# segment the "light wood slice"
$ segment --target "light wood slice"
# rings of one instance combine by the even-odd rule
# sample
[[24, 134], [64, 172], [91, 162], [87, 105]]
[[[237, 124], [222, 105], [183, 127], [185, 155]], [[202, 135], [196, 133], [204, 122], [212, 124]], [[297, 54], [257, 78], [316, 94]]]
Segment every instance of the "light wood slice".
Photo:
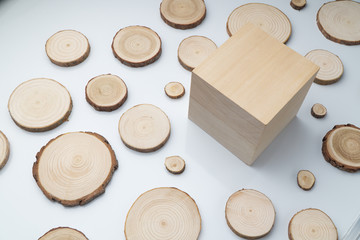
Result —
[[315, 182], [315, 177], [312, 172], [311, 172], [307, 170], [300, 170], [297, 175], [297, 180], [298, 186], [304, 190], [309, 190], [314, 186]]
[[165, 162], [165, 166], [167, 170], [171, 173], [176, 174], [181, 174], [185, 169], [185, 161], [179, 156], [169, 156], [171, 157], [166, 157]]
[[9, 99], [8, 106], [9, 111], [12, 118], [17, 125], [25, 130], [33, 132], [40, 132], [50, 130], [56, 127], [68, 119], [72, 109], [72, 99], [67, 89], [55, 80], [43, 78], [38, 78], [27, 81], [21, 84], [14, 90]]
[[170, 127], [170, 122], [166, 114], [159, 108], [153, 105], [149, 104], [141, 104], [133, 107], [126, 111], [121, 117], [119, 123], [119, 131], [121, 138], [123, 142], [128, 148], [141, 152], [150, 152], [155, 151], [162, 147], [167, 141], [169, 139], [171, 126]]
[[315, 83], [323, 85], [327, 85], [332, 84], [338, 81], [341, 77], [343, 73], [344, 69], [342, 62], [338, 56], [326, 50], [318, 49], [311, 51], [305, 55], [305, 57], [320, 67], [320, 69], [316, 76], [315, 80], [314, 81]]
[[326, 38], [337, 43], [348, 45], [356, 45], [360, 44], [360, 3], [353, 1], [344, 0], [342, 1], [334, 1], [326, 3], [320, 8], [317, 14], [317, 24], [319, 29]]
[[164, 239], [181, 240], [197, 240], [201, 230], [201, 217], [197, 206], [195, 202], [187, 193], [175, 188], [164, 187], [162, 188], [156, 188], [144, 193], [134, 202], [127, 215], [125, 223], [125, 237], [129, 240], [140, 240], [155, 239], [160, 240]]
[[297, 9], [295, 10], [300, 10], [305, 7], [306, 3], [306, 0], [291, 0], [290, 4], [292, 8]]
[[283, 43], [287, 42], [291, 34], [291, 25], [290, 21], [286, 15], [281, 11], [275, 7], [266, 4], [260, 3], [250, 3], [241, 6], [235, 9], [230, 15], [227, 21], [227, 31], [230, 37], [234, 34], [243, 26], [248, 23], [251, 23], [261, 28], [270, 35], [278, 40]]
[[238, 191], [231, 195], [226, 204], [225, 212], [227, 223], [231, 230], [236, 234], [241, 237], [249, 239], [254, 239], [262, 237], [268, 234], [271, 230], [274, 224], [275, 218], [275, 210], [272, 203], [270, 199], [263, 194], [255, 190], [247, 189], [242, 190]]
[[177, 82], [169, 82], [165, 87], [164, 89], [167, 96], [173, 99], [181, 98], [185, 93], [185, 89], [183, 85], [181, 83]]
[[105, 188], [111, 179], [114, 171], [117, 169], [118, 165], [115, 154], [107, 140], [97, 133], [83, 132], [71, 132], [59, 136], [49, 141], [36, 155], [36, 161], [33, 166], [33, 175], [38, 185], [45, 195], [51, 200], [57, 201], [65, 206], [70, 206], [83, 205], [89, 202], [101, 194], [105, 192]]
[[8, 140], [5, 134], [1, 131], [0, 132], [0, 170], [4, 167], [8, 160], [10, 152], [10, 145]]
[[97, 110], [100, 111], [112, 111], [117, 109], [126, 101], [128, 93], [126, 84], [124, 82], [121, 78], [115, 75], [109, 74], [105, 74], [92, 78], [87, 84], [85, 89], [86, 97], [87, 102]]
[[333, 129], [328, 132], [323, 138], [322, 151], [325, 160], [334, 166], [342, 170], [350, 172], [354, 172], [360, 169], [360, 129], [354, 125], [350, 124], [344, 125], [335, 125]]
[[75, 229], [67, 227], [60, 227], [52, 229], [39, 238], [39, 240], [88, 240], [88, 238], [81, 232]]
[[172, 27], [179, 29], [188, 29], [193, 28], [199, 25], [204, 19], [206, 15], [206, 8], [204, 0], [163, 0], [160, 6], [160, 14], [165, 23]]
[[289, 239], [292, 240], [338, 240], [338, 235], [337, 230], [334, 224], [328, 215], [318, 209], [308, 208], [310, 209], [305, 209], [295, 214], [292, 218], [289, 223], [288, 230]]
[[217, 49], [217, 45], [213, 41], [208, 38], [201, 36], [192, 36], [185, 39], [179, 44], [178, 51], [178, 59], [181, 65], [187, 70], [191, 71], [201, 63], [212, 53]]
[[327, 109], [321, 104], [317, 103], [312, 106], [311, 111], [312, 116], [314, 116], [316, 118], [321, 118], [325, 117], [327, 113]]
[[85, 60], [88, 56], [90, 52], [90, 46], [87, 38], [81, 33], [77, 31], [73, 30], [63, 30], [56, 33], [49, 38], [46, 43], [45, 47], [46, 53], [50, 60], [50, 61], [59, 66], [67, 67], [72, 66], [79, 64]]
[[124, 64], [133, 67], [140, 67], [145, 66], [154, 62], [160, 57], [161, 53], [161, 40], [158, 34], [150, 28], [142, 26], [129, 26], [118, 31], [114, 37], [112, 44], [112, 48], [114, 56], [118, 59]]

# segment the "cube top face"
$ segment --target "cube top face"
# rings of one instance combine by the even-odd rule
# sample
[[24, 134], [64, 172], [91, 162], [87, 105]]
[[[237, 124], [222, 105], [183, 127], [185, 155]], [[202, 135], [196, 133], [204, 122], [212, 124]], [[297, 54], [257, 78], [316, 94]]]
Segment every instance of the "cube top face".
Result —
[[198, 76], [236, 104], [242, 108], [265, 125], [269, 123], [276, 115], [289, 101], [318, 71], [319, 67], [269, 35], [259, 28], [251, 24], [248, 24], [243, 27], [219, 48], [205, 61], [192, 71]]

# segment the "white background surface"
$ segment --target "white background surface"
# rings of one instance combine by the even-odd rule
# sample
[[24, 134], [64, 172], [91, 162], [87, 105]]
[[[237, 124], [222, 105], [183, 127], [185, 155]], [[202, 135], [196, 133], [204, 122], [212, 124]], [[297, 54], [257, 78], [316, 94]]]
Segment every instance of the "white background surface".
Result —
[[[177, 48], [182, 39], [195, 34], [209, 37], [219, 46], [228, 39], [225, 26], [227, 18], [233, 9], [243, 4], [255, 1], [223, 0], [206, 0], [207, 16], [202, 24], [192, 30], [177, 30], [165, 24], [160, 17], [159, 10], [160, 0], [107, 1], [65, 0], [6, 0], [0, 2], [0, 128], [7, 136], [11, 144], [11, 155], [7, 164], [0, 172], [0, 240], [37, 239], [53, 227], [68, 226], [79, 229], [91, 240], [106, 240], [124, 239], [124, 224], [126, 215], [132, 204], [140, 194], [155, 187], [174, 186], [190, 194], [197, 203], [202, 217], [202, 230], [199, 239], [239, 239], [227, 226], [224, 214], [226, 201], [233, 192], [243, 188], [251, 188], [261, 191], [271, 199], [276, 209], [276, 221], [271, 233], [262, 239], [287, 239], [288, 222], [296, 212], [309, 207], [320, 208], [331, 217], [338, 229], [339, 237], [343, 236], [360, 211], [359, 173], [347, 173], [333, 167], [324, 160], [321, 153], [322, 136], [336, 124], [352, 123], [360, 126], [359, 104], [360, 100], [360, 46], [348, 46], [337, 44], [326, 39], [317, 28], [315, 19], [317, 11], [326, 0], [309, 1], [305, 9], [298, 11], [291, 8], [287, 0], [278, 1], [272, 0], [262, 1], [280, 8], [291, 20], [293, 32], [287, 45], [304, 55], [312, 49], [324, 48], [338, 55], [344, 63], [345, 73], [338, 83], [327, 86], [313, 84], [297, 116], [258, 159], [252, 167], [247, 166], [209, 136], [187, 118], [190, 78], [191, 74], [182, 68], [177, 59]], [[67, 208], [46, 198], [33, 179], [32, 168], [36, 153], [51, 139], [63, 133], [72, 131], [95, 131], [107, 138], [115, 151], [119, 166], [104, 194], [85, 206]], [[24, 81], [40, 77], [56, 79], [68, 89], [72, 97], [74, 106], [69, 121], [53, 130], [42, 133], [31, 133], [18, 128], [11, 119], [7, 109], [8, 98], [15, 87]], [[157, 105], [167, 113], [172, 125], [171, 137], [163, 148], [153, 153], [145, 154], [127, 149], [121, 142], [117, 128], [119, 119], [123, 112], [139, 103], [149, 103]], [[120, 63], [112, 54], [111, 47], [112, 38], [119, 29], [130, 25], [145, 25], [156, 31], [161, 36], [163, 52], [159, 60], [149, 66], [141, 68], [130, 68]], [[47, 39], [54, 33], [64, 29], [75, 29], [86, 35], [91, 45], [91, 53], [86, 61], [75, 67], [66, 68], [53, 65], [46, 56], [44, 46]], [[87, 81], [93, 77], [105, 73], [115, 74], [123, 78], [129, 89], [129, 98], [121, 108], [111, 113], [97, 112], [85, 101], [84, 90]], [[171, 155], [181, 155], [186, 161], [187, 166], [184, 173], [178, 176], [172, 175], [164, 169], [164, 158]], [[296, 184], [296, 174], [301, 169], [310, 169], [318, 179], [313, 189], [308, 192], [301, 190]], [[187, 92], [183, 98], [176, 100], [168, 99], [162, 88], [170, 81], [180, 81], [185, 87]], [[328, 110], [328, 115], [323, 119], [315, 119], [310, 114], [310, 107], [317, 102], [324, 104]]]

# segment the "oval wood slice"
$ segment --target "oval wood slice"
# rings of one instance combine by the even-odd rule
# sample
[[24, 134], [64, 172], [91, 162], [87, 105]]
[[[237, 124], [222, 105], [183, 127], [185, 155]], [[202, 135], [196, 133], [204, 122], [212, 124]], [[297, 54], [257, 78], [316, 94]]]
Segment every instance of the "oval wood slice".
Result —
[[52, 229], [39, 238], [39, 240], [88, 240], [88, 238], [81, 232], [75, 229], [67, 227], [60, 227]]
[[335, 226], [330, 217], [320, 210], [316, 209], [308, 208], [310, 209], [305, 209], [295, 214], [292, 218], [289, 223], [288, 230], [289, 240], [312, 240], [314, 239], [319, 240], [338, 240], [338, 235], [337, 230]]
[[51, 200], [57, 201], [65, 206], [70, 206], [83, 205], [89, 202], [105, 191], [105, 189], [118, 165], [115, 154], [110, 145], [105, 138], [96, 133], [84, 132], [74, 132], [61, 135], [49, 141], [36, 155], [37, 159], [33, 166], [33, 175], [38, 185], [45, 195]]
[[217, 49], [217, 45], [213, 41], [208, 38], [201, 36], [192, 36], [185, 39], [179, 44], [178, 51], [178, 59], [181, 65], [187, 70], [191, 71], [201, 63], [212, 53]]
[[91, 79], [86, 86], [85, 92], [86, 94], [86, 99], [89, 104], [99, 111], [112, 111], [117, 109], [126, 101], [127, 97], [127, 87], [123, 80], [119, 77], [115, 75], [109, 74], [104, 74]]
[[307, 170], [300, 170], [297, 175], [297, 180], [298, 186], [304, 190], [309, 190], [314, 186], [315, 182], [315, 177], [312, 172], [311, 172]]
[[185, 93], [185, 89], [181, 83], [177, 82], [171, 82], [167, 84], [164, 89], [167, 96], [173, 99], [181, 98]]
[[114, 37], [112, 44], [112, 48], [114, 56], [122, 62], [122, 63], [131, 67], [140, 67], [145, 66], [154, 62], [160, 57], [161, 53], [161, 40], [158, 34], [150, 28], [142, 26], [129, 26], [118, 31]]
[[228, 18], [227, 23], [227, 31], [230, 37], [237, 32], [241, 27], [247, 23], [251, 23], [261, 28], [270, 35], [278, 40], [283, 43], [287, 42], [291, 34], [291, 25], [290, 21], [286, 15], [278, 9], [270, 5], [265, 4], [261, 3], [250, 3], [241, 6], [237, 8], [232, 12]]
[[185, 161], [179, 156], [169, 156], [171, 157], [166, 157], [165, 162], [165, 166], [167, 170], [171, 173], [176, 174], [181, 174], [185, 169]]
[[319, 29], [326, 38], [337, 43], [348, 45], [356, 45], [360, 44], [360, 3], [353, 1], [346, 0], [342, 1], [334, 1], [326, 3], [320, 8], [317, 14], [317, 24]]
[[312, 106], [311, 111], [312, 116], [314, 116], [316, 118], [321, 118], [325, 117], [327, 113], [327, 109], [321, 104], [317, 103]]
[[67, 67], [76, 65], [84, 61], [88, 56], [90, 52], [90, 46], [87, 38], [81, 33], [77, 31], [73, 30], [63, 30], [56, 33], [49, 38], [46, 43], [45, 47], [46, 53], [50, 60], [50, 61], [59, 66]]
[[268, 234], [271, 230], [274, 224], [275, 218], [275, 210], [272, 203], [270, 199], [263, 194], [255, 190], [247, 189], [242, 190], [238, 191], [231, 195], [226, 204], [225, 212], [227, 223], [231, 230], [236, 234], [241, 237], [250, 239], [254, 239], [262, 237]]
[[8, 160], [10, 152], [10, 145], [8, 140], [6, 136], [3, 132], [0, 131], [0, 170], [4, 167]]
[[193, 28], [199, 25], [204, 19], [206, 15], [206, 8], [204, 0], [163, 0], [160, 6], [160, 13], [161, 17], [164, 21], [166, 23], [170, 26], [179, 29], [188, 29]]
[[197, 206], [195, 202], [187, 193], [175, 188], [163, 187], [165, 188], [156, 188], [144, 193], [134, 202], [127, 215], [125, 223], [125, 238], [131, 240], [140, 240], [155, 239], [160, 240], [164, 239], [181, 240], [185, 239], [190, 240], [197, 240], [201, 230], [201, 217]]
[[125, 145], [131, 149], [141, 152], [150, 152], [155, 151], [162, 147], [167, 141], [169, 139], [171, 126], [170, 127], [170, 122], [166, 114], [159, 108], [153, 105], [149, 104], [141, 104], [133, 107], [126, 111], [121, 117], [119, 123], [119, 132], [122, 140]]
[[9, 99], [8, 107], [11, 117], [18, 126], [28, 131], [35, 132], [40, 132], [50, 130], [56, 127], [68, 119], [72, 109], [72, 102], [71, 97], [68, 91], [64, 86], [52, 79], [39, 78], [27, 81], [21, 84], [14, 90]]
[[295, 10], [299, 10], [303, 9], [306, 5], [306, 0], [291, 0], [290, 3], [291, 7], [295, 9]]

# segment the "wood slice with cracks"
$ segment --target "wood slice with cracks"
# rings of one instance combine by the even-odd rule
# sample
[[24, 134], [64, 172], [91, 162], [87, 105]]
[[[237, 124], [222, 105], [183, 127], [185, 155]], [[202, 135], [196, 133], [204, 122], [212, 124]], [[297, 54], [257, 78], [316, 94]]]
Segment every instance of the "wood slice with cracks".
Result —
[[4, 167], [8, 160], [10, 152], [10, 145], [8, 140], [5, 134], [1, 131], [0, 132], [0, 170]]
[[314, 116], [316, 118], [321, 118], [325, 117], [327, 113], [327, 109], [321, 104], [317, 103], [312, 106], [311, 111], [312, 116]]
[[291, 0], [290, 3], [291, 7], [295, 9], [296, 10], [300, 10], [305, 7], [306, 3], [306, 0]]
[[170, 82], [165, 86], [164, 90], [167, 96], [173, 99], [177, 99], [182, 97], [185, 93], [185, 89], [181, 83], [177, 82]]
[[78, 230], [72, 228], [66, 227], [60, 227], [52, 229], [39, 238], [38, 240], [88, 240], [88, 239], [83, 233]]
[[167, 170], [171, 173], [176, 174], [181, 174], [185, 169], [185, 161], [179, 156], [168, 156], [170, 157], [166, 157], [165, 162], [165, 166]]
[[312, 172], [311, 172], [307, 170], [300, 170], [297, 175], [297, 180], [298, 186], [304, 190], [309, 190], [314, 186], [315, 182], [315, 177]]
[[36, 155], [36, 161], [33, 166], [33, 175], [38, 185], [49, 200], [57, 201], [65, 206], [70, 206], [83, 205], [89, 202], [101, 194], [105, 192], [105, 188], [111, 179], [114, 171], [117, 169], [118, 165], [115, 154], [107, 140], [97, 133], [83, 132], [73, 132], [63, 134], [49, 141]]
[[176, 188], [163, 187], [161, 188], [155, 188], [144, 193], [134, 202], [127, 215], [125, 223], [125, 237], [129, 240], [145, 240], [150, 239], [165, 240], [169, 239], [176, 240], [197, 240], [201, 230], [201, 217], [197, 206], [194, 200], [186, 193]]

